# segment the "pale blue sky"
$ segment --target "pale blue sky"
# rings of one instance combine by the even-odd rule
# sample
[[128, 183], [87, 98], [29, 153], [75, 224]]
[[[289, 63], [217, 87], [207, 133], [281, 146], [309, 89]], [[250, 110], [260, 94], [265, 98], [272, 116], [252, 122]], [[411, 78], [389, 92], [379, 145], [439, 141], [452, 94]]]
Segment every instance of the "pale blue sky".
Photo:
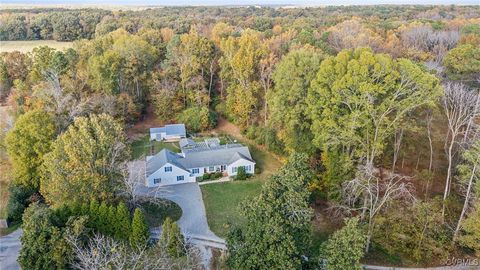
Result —
[[239, 0], [235, 1], [229, 0], [0, 0], [0, 3], [7, 4], [68, 4], [87, 4], [128, 5], [133, 5], [137, 6], [144, 5], [174, 6], [189, 5], [231, 5], [280, 4], [306, 5], [310, 6], [321, 5], [345, 5], [388, 4], [425, 4], [434, 5], [438, 4], [443, 5], [455, 4], [468, 5], [480, 5], [480, 0]]

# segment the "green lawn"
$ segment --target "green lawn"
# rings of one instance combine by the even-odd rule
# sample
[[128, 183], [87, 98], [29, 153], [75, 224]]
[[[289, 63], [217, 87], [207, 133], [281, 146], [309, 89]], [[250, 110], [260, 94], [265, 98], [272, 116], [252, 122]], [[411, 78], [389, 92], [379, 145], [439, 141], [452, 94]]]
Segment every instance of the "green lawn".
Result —
[[130, 146], [132, 151], [131, 156], [133, 160], [138, 159], [144, 156], [156, 154], [163, 149], [166, 148], [174, 152], [180, 152], [180, 149], [177, 143], [162, 142], [154, 141], [150, 141], [148, 134], [141, 139], [131, 142]]
[[236, 224], [242, 224], [245, 220], [240, 214], [240, 206], [241, 202], [258, 195], [268, 176], [276, 172], [281, 167], [282, 163], [269, 153], [259, 148], [255, 145], [242, 142], [241, 143], [248, 145], [253, 158], [256, 162], [256, 166], [261, 169], [261, 173], [250, 178], [244, 181], [237, 181], [204, 185], [201, 186], [203, 198], [206, 209], [209, 226], [212, 231], [221, 237], [225, 237], [228, 231], [227, 223]]
[[160, 204], [155, 204], [148, 202], [142, 203], [140, 206], [144, 212], [146, 221], [149, 227], [156, 227], [161, 226], [166, 218], [169, 217], [174, 221], [179, 220], [182, 214], [181, 208], [176, 204], [170, 201], [164, 201]]
[[228, 231], [228, 223], [239, 225], [243, 223], [244, 219], [239, 212], [241, 202], [248, 198], [252, 198], [260, 193], [262, 185], [264, 181], [260, 179], [250, 179], [243, 181], [237, 181], [221, 183], [211, 184], [201, 186], [203, 198], [207, 213], [207, 219], [211, 230], [221, 237], [225, 237]]
[[0, 236], [4, 236], [9, 234], [13, 232], [19, 228], [20, 226], [20, 224], [12, 224], [14, 225], [10, 225], [10, 227], [6, 228], [0, 228]]

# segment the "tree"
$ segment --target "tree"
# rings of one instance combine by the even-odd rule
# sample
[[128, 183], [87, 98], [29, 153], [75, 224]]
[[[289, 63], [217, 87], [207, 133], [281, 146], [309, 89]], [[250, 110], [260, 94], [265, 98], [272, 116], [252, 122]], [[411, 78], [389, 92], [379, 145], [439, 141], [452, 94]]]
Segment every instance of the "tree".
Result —
[[[446, 200], [450, 193], [451, 184], [454, 165], [454, 159], [458, 149], [458, 144], [463, 134], [463, 138], [469, 138], [469, 126], [476, 117], [480, 115], [480, 93], [470, 90], [464, 85], [460, 83], [448, 83], [444, 85], [443, 109], [447, 119], [448, 130], [445, 145], [445, 151], [447, 155], [448, 165], [447, 173], [443, 198], [445, 203]], [[445, 204], [441, 213], [445, 214]]]
[[5, 142], [7, 151], [12, 162], [13, 169], [14, 183], [39, 190], [40, 178], [40, 166], [42, 165], [44, 155], [49, 152], [52, 142], [55, 138], [56, 134], [55, 124], [50, 115], [43, 111], [37, 110], [30, 111], [20, 116], [17, 120], [13, 128], [6, 134]]
[[222, 79], [228, 82], [227, 93], [227, 110], [229, 114], [242, 129], [246, 128], [248, 123], [252, 121], [250, 119], [258, 104], [257, 94], [261, 86], [259, 77], [260, 71], [260, 61], [265, 53], [265, 48], [261, 45], [261, 41], [258, 32], [251, 30], [247, 30], [242, 32], [241, 36], [237, 38], [230, 36], [226, 39], [222, 40], [220, 47], [223, 54], [220, 60], [221, 74]]
[[87, 212], [84, 214], [89, 216], [88, 224], [90, 228], [98, 228], [102, 225], [100, 225], [101, 220], [100, 219], [99, 208], [100, 206], [97, 200], [91, 200], [89, 205], [88, 212]]
[[270, 112], [270, 122], [277, 130], [280, 138], [284, 143], [289, 152], [297, 151], [311, 153], [313, 144], [304, 142], [312, 140], [313, 136], [310, 130], [311, 122], [308, 117], [307, 110], [306, 98], [311, 81], [315, 78], [322, 58], [320, 54], [312, 50], [303, 49], [291, 51], [291, 52], [284, 56], [277, 65], [273, 75], [273, 80], [276, 86], [268, 93], [268, 100]]
[[471, 76], [479, 75], [477, 74], [480, 73], [480, 50], [478, 47], [471, 44], [465, 44], [457, 47], [449, 51], [445, 57], [443, 62], [445, 66], [448, 75], [453, 79], [463, 79], [472, 80]]
[[109, 213], [109, 208], [105, 202], [101, 202], [100, 206], [98, 209], [98, 227], [94, 228], [95, 229], [102, 234], [106, 235], [110, 235], [109, 226], [110, 226]]
[[369, 47], [376, 51], [378, 51], [381, 46], [382, 41], [380, 36], [371, 30], [362, 26], [360, 22], [356, 18], [351, 20], [347, 20], [334, 26], [329, 29], [329, 35], [328, 39], [330, 45], [338, 51], [345, 49], [355, 49], [361, 47]]
[[321, 255], [325, 261], [324, 262], [326, 265], [325, 269], [330, 270], [340, 269], [349, 270], [360, 270], [362, 267], [359, 261], [362, 259], [365, 253], [366, 237], [359, 225], [359, 218], [351, 218], [345, 220], [345, 226], [339, 230], [336, 231], [323, 245], [321, 249]]
[[417, 201], [410, 205], [406, 205], [399, 202], [394, 205], [386, 211], [380, 214], [377, 220], [377, 228], [374, 235], [374, 242], [380, 245], [392, 254], [399, 254], [404, 258], [408, 258], [418, 263], [426, 263], [430, 262], [431, 258], [447, 259], [450, 251], [450, 240], [451, 230], [448, 225], [443, 223], [443, 218], [441, 213], [442, 201], [435, 199], [427, 201]]
[[354, 171], [352, 161], [348, 155], [337, 150], [333, 150], [325, 149], [322, 153], [321, 158], [322, 164], [325, 169], [322, 173], [321, 176], [322, 183], [326, 188], [328, 199], [334, 201], [341, 201], [342, 197], [342, 185], [347, 179], [351, 179]]
[[31, 195], [32, 196], [36, 190], [31, 187], [24, 187], [26, 186], [12, 184], [8, 189], [9, 195], [7, 207], [7, 220], [11, 223], [17, 223], [21, 222], [24, 211], [28, 206], [30, 202]]
[[375, 158], [382, 154], [387, 139], [391, 137], [403, 121], [408, 113], [422, 106], [432, 105], [442, 93], [437, 79], [417, 65], [406, 59], [393, 60], [389, 55], [375, 54], [369, 49], [358, 49], [354, 51], [342, 51], [335, 57], [329, 57], [322, 62], [316, 77], [313, 81], [307, 99], [309, 117], [313, 123], [311, 129], [314, 135], [314, 143], [319, 147], [335, 148], [351, 156], [354, 161], [373, 166]]
[[466, 219], [462, 223], [462, 228], [463, 234], [458, 237], [458, 241], [462, 246], [467, 247], [475, 251], [477, 255], [480, 255], [480, 204], [478, 201], [474, 209]]
[[204, 131], [215, 126], [216, 118], [215, 120], [213, 114], [208, 109], [208, 107], [203, 106], [201, 107], [191, 107], [184, 110], [178, 117], [179, 122], [185, 123], [188, 130], [192, 132], [199, 132]]
[[132, 246], [137, 248], [141, 248], [146, 245], [149, 238], [150, 232], [149, 234], [149, 229], [146, 223], [143, 212], [140, 208], [136, 208], [133, 216], [131, 228], [130, 243]]
[[41, 193], [49, 203], [56, 205], [71, 201], [75, 201], [80, 203], [94, 200], [107, 201], [113, 199], [119, 186], [119, 181], [124, 163], [130, 156], [125, 144], [125, 136], [121, 126], [110, 116], [102, 114], [88, 117], [78, 117], [68, 129], [56, 139], [53, 145], [53, 150], [45, 156], [44, 173], [41, 184]]
[[263, 188], [260, 195], [254, 199], [244, 203], [242, 212], [246, 219], [245, 227], [234, 227], [227, 238], [227, 245], [230, 253], [227, 264], [233, 269], [299, 269], [308, 264], [310, 243], [310, 221], [312, 214], [308, 201], [309, 193], [306, 188], [313, 175], [307, 163], [307, 156], [303, 154], [295, 154], [290, 157], [289, 161], [280, 171], [277, 175], [272, 176]]
[[22, 225], [23, 233], [21, 237], [22, 247], [20, 251], [18, 262], [23, 269], [66, 269], [71, 256], [71, 251], [69, 246], [64, 237], [64, 233], [62, 229], [56, 226], [54, 222], [55, 219], [51, 210], [47, 207], [37, 203], [30, 206], [25, 212]]
[[125, 204], [121, 202], [117, 206], [116, 210], [115, 223], [114, 222], [115, 229], [114, 234], [116, 239], [122, 241], [128, 241], [130, 236], [131, 230], [131, 225], [130, 214]]
[[360, 218], [367, 220], [366, 243], [366, 252], [369, 251], [371, 241], [379, 214], [394, 201], [401, 201], [410, 202], [414, 200], [412, 193], [414, 188], [412, 184], [407, 181], [407, 177], [400, 175], [390, 173], [385, 176], [366, 166], [359, 169], [356, 176], [353, 180], [347, 181], [343, 183], [342, 198], [343, 201], [338, 205], [338, 209], [351, 213], [361, 211]]
[[237, 175], [235, 176], [235, 180], [246, 180], [247, 178], [247, 176], [245, 168], [243, 166], [239, 166], [241, 167], [238, 167], [237, 171]]
[[208, 106], [210, 99], [210, 91], [207, 92], [207, 85], [211, 85], [212, 76], [210, 76], [210, 67], [214, 58], [214, 49], [213, 42], [204, 37], [200, 36], [193, 27], [188, 34], [181, 35], [177, 40], [173, 39], [168, 48], [167, 61], [173, 68], [178, 70], [179, 76], [179, 82], [185, 107], [192, 106]]
[[184, 239], [179, 227], [176, 223], [172, 221], [170, 217], [167, 217], [164, 222], [162, 226], [162, 232], [160, 237], [159, 242], [160, 247], [166, 250], [167, 254], [173, 258], [177, 258], [182, 256], [185, 252], [184, 247]]
[[460, 216], [458, 220], [453, 239], [455, 241], [461, 228], [463, 220], [466, 214], [469, 209], [472, 202], [472, 198], [475, 198], [476, 193], [480, 192], [480, 139], [478, 139], [473, 145], [462, 154], [463, 162], [458, 166], [458, 170], [460, 174], [460, 178], [462, 183], [466, 188], [464, 203]]
[[186, 256], [179, 259], [171, 258], [164, 249], [158, 247], [148, 248], [144, 247], [140, 248], [133, 248], [119, 241], [99, 234], [96, 234], [84, 244], [81, 240], [74, 237], [68, 237], [68, 241], [72, 245], [75, 257], [71, 266], [75, 269], [81, 270], [84, 269], [120, 269], [143, 270], [168, 269], [196, 269], [198, 266], [195, 260], [199, 255], [196, 249], [188, 248]]

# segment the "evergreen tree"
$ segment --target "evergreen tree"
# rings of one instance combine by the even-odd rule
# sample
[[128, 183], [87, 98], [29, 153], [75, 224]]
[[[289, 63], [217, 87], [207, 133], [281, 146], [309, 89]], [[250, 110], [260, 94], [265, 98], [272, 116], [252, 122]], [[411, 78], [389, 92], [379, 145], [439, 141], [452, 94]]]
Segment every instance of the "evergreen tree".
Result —
[[117, 218], [116, 215], [116, 207], [112, 205], [111, 204], [108, 208], [108, 217], [106, 227], [106, 234], [113, 237], [114, 235], [115, 237], [116, 223]]
[[19, 255], [18, 261], [22, 269], [40, 270], [47, 269], [67, 269], [68, 262], [71, 258], [72, 253], [70, 247], [64, 237], [64, 230], [56, 226], [57, 219], [51, 209], [41, 204], [36, 203], [31, 205], [27, 208], [23, 217], [23, 234], [21, 238], [22, 246]]
[[91, 228], [98, 228], [99, 224], [98, 225], [99, 219], [99, 204], [96, 200], [92, 200], [90, 203], [88, 213], [89, 219], [88, 226]]
[[90, 211], [90, 204], [84, 203], [82, 203], [81, 206], [80, 211], [80, 215], [84, 215], [88, 216]]
[[247, 179], [247, 175], [244, 167], [243, 166], [239, 166], [241, 167], [238, 167], [237, 172], [237, 176], [236, 174], [235, 180], [243, 180]]
[[109, 210], [107, 204], [104, 202], [102, 202], [98, 210], [98, 220], [96, 229], [101, 233], [103, 234], [108, 235], [109, 217]]
[[116, 239], [121, 240], [128, 241], [131, 231], [131, 227], [130, 214], [126, 206], [122, 201], [121, 203], [119, 203], [116, 210], [115, 225], [115, 232], [114, 234]]
[[280, 172], [267, 181], [260, 195], [256, 199], [246, 202], [243, 212], [247, 220], [246, 226], [239, 228], [233, 228], [227, 239], [227, 243], [230, 254], [228, 261], [229, 266], [233, 269], [299, 269], [307, 267], [310, 255], [310, 221], [313, 213], [308, 204], [309, 193], [306, 185], [314, 177], [307, 163], [307, 156], [302, 154], [294, 154]]
[[346, 221], [346, 225], [341, 229], [335, 232], [323, 246], [321, 252], [322, 256], [325, 260], [327, 270], [334, 270], [338, 269], [349, 270], [358, 270], [363, 268], [358, 261], [364, 256], [366, 241], [366, 237], [358, 226], [359, 221], [358, 218], [352, 218]]
[[183, 255], [184, 249], [183, 251], [184, 240], [183, 236], [180, 231], [180, 229], [177, 223], [173, 222], [170, 217], [167, 217], [164, 222], [162, 226], [162, 233], [159, 241], [159, 245], [166, 250], [169, 255], [174, 258], [177, 258]]
[[132, 223], [132, 229], [130, 237], [130, 244], [134, 247], [141, 247], [146, 244], [149, 238], [149, 229], [146, 223], [142, 210], [138, 208], [136, 208], [134, 212]]

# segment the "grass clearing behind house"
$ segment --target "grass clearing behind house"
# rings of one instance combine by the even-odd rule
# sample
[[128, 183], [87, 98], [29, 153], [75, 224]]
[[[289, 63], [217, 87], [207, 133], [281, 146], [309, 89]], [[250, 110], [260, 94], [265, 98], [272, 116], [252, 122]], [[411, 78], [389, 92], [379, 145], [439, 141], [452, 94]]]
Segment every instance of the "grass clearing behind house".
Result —
[[180, 149], [177, 143], [169, 142], [150, 141], [149, 135], [146, 135], [140, 139], [132, 141], [130, 144], [131, 150], [131, 160], [135, 160], [148, 155], [153, 155], [165, 148], [170, 150], [174, 152], [180, 152]]

